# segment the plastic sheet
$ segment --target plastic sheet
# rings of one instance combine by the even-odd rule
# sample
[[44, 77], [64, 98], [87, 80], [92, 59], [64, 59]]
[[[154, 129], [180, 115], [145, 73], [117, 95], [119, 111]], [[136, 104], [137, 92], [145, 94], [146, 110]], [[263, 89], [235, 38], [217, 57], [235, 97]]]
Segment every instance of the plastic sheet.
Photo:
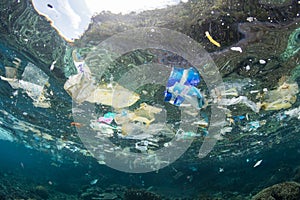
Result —
[[16, 69], [11, 67], [6, 67], [6, 77], [1, 77], [2, 80], [6, 80], [10, 84], [12, 88], [17, 89], [23, 89], [27, 94], [34, 102], [32, 103], [37, 107], [41, 107], [46, 108], [50, 107], [50, 102], [46, 100], [44, 88], [47, 83], [49, 79], [48, 75], [43, 72], [43, 71], [33, 64], [32, 63], [28, 63], [22, 75], [22, 79], [18, 80], [17, 78], [16, 80]]
[[84, 63], [80, 63], [80, 68], [78, 68], [78, 74], [70, 76], [66, 82], [64, 88], [76, 102], [81, 103], [85, 101], [93, 103], [99, 103], [117, 108], [122, 108], [127, 107], [134, 104], [139, 99], [139, 95], [121, 86], [116, 83], [110, 85], [106, 84], [96, 84], [96, 82], [93, 78], [89, 69]]
[[223, 98], [219, 100], [219, 104], [222, 105], [226, 106], [235, 105], [241, 103], [245, 104], [246, 106], [250, 108], [255, 112], [259, 112], [259, 106], [255, 105], [257, 104], [253, 102], [248, 99], [247, 97], [243, 96], [239, 96], [239, 97], [228, 99]]

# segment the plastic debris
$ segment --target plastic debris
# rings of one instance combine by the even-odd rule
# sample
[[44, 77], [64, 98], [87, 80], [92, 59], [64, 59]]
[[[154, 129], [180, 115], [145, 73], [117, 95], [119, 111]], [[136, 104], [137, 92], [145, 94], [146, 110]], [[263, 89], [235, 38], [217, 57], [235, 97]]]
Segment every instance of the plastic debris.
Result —
[[232, 131], [232, 127], [225, 127], [221, 129], [220, 133], [221, 135], [225, 135], [226, 133], [230, 133]]
[[114, 127], [107, 124], [96, 122], [98, 121], [92, 121], [90, 125], [90, 126], [93, 130], [101, 132], [96, 136], [98, 137], [102, 137], [104, 135], [108, 137], [114, 136], [113, 135], [115, 129], [116, 131], [117, 127]]
[[260, 59], [259, 62], [261, 64], [266, 64], [266, 61], [262, 59]]
[[148, 149], [149, 142], [147, 141], [141, 141], [136, 143], [135, 144], [135, 148], [140, 151], [142, 152], [146, 152]]
[[88, 69], [84, 69], [84, 67], [85, 63], [83, 59], [77, 51], [76, 49], [72, 51], [72, 54], [73, 62], [77, 70], [77, 73], [82, 73], [87, 70], [90, 70]]
[[295, 95], [299, 92], [297, 83], [288, 83], [284, 82], [284, 83], [277, 88], [277, 89], [269, 91], [266, 91], [262, 96], [263, 101], [260, 105], [261, 108], [265, 110], [277, 110], [290, 108], [296, 101], [297, 96]]
[[98, 179], [95, 179], [90, 182], [91, 185], [95, 185], [98, 181]]
[[64, 88], [72, 97], [76, 102], [80, 103], [84, 101], [95, 103], [99, 103], [117, 108], [121, 108], [128, 107], [133, 104], [139, 99], [139, 95], [115, 83], [113, 87], [108, 86], [110, 85], [104, 84], [100, 85], [96, 85], [94, 81], [89, 75], [85, 75], [84, 73], [80, 73], [69, 77], [67, 81], [64, 86]]
[[261, 141], [253, 141], [255, 142], [251, 142], [250, 145], [250, 146], [263, 145], [263, 142]]
[[207, 38], [208, 38], [211, 43], [218, 47], [221, 47], [220, 43], [213, 39], [208, 31], [206, 31], [205, 34]]
[[168, 81], [165, 93], [165, 101], [173, 104], [177, 106], [181, 106], [185, 100], [191, 105], [197, 109], [200, 109], [204, 104], [204, 99], [202, 95], [199, 90], [195, 87], [200, 83], [200, 76], [198, 72], [193, 68], [186, 69], [174, 67], [173, 68]]
[[258, 160], [260, 161], [257, 161], [253, 167], [255, 168], [256, 167], [260, 165], [261, 165], [261, 164], [263, 160]]
[[51, 141], [55, 139], [50, 135], [46, 133], [42, 133], [42, 138], [46, 139], [47, 140], [51, 140]]
[[239, 97], [228, 99], [223, 98], [218, 101], [219, 105], [223, 105], [227, 106], [239, 104], [239, 103], [243, 103], [244, 104], [255, 112], [259, 112], [259, 106], [258, 106], [253, 102], [249, 100], [246, 96], [239, 96]]
[[82, 128], [80, 127], [85, 126], [81, 123], [77, 122], [71, 122], [70, 125], [73, 126], [77, 128]]
[[245, 67], [246, 71], [249, 71], [251, 69], [250, 65], [248, 65]]
[[81, 57], [75, 52], [72, 53], [74, 63], [77, 69], [77, 74], [70, 76], [64, 85], [64, 88], [76, 102], [81, 103], [85, 101], [92, 103], [99, 103], [117, 108], [121, 108], [128, 107], [132, 105], [140, 99], [139, 95], [127, 89], [116, 83], [104, 84], [96, 84], [96, 83], [92, 76], [89, 67], [85, 63]]
[[159, 136], [163, 136], [168, 138], [172, 138], [175, 134], [174, 132], [163, 123], [162, 124], [158, 123], [152, 124], [149, 126], [148, 127], [144, 125], [137, 123], [126, 123], [128, 124], [123, 124], [121, 129], [123, 133], [118, 136], [125, 139], [131, 139], [144, 140], [146, 139], [150, 141], [151, 139], [151, 142], [154, 138], [152, 137]]
[[135, 144], [135, 148], [141, 151], [142, 152], [146, 152], [149, 148], [154, 147], [159, 147], [159, 145], [155, 143], [150, 141], [151, 140], [145, 140], [138, 142]]
[[251, 89], [250, 94], [259, 93], [259, 90], [252, 90]]
[[177, 140], [184, 139], [194, 139], [195, 137], [199, 137], [202, 135], [197, 133], [192, 132], [188, 132], [178, 131], [178, 133], [176, 135]]
[[258, 20], [254, 17], [250, 16], [251, 17], [247, 17], [246, 20], [249, 22], [257, 21]]
[[50, 67], [50, 71], [53, 71], [55, 67], [55, 65], [57, 61], [55, 61], [57, 60], [53, 61]]
[[208, 122], [205, 120], [201, 120], [194, 122], [191, 124], [197, 125], [201, 127], [208, 127]]
[[104, 115], [104, 116], [99, 118], [97, 121], [100, 122], [102, 122], [107, 124], [111, 124], [114, 119], [114, 117], [117, 115], [114, 113], [109, 112], [105, 114]]
[[300, 119], [300, 106], [298, 107], [284, 112], [284, 114], [289, 116], [292, 117], [297, 117], [295, 118]]
[[162, 109], [154, 106], [149, 105], [146, 103], [142, 103], [139, 108], [133, 111], [134, 112], [127, 110], [122, 110], [121, 113], [120, 113], [115, 116], [115, 120], [117, 124], [122, 124], [130, 122], [134, 122], [134, 121], [143, 123], [147, 126], [149, 126], [155, 119], [155, 114], [161, 113]]
[[242, 53], [242, 51], [241, 47], [231, 47], [230, 49], [233, 51], [237, 51], [241, 53]]
[[253, 121], [248, 123], [249, 129], [249, 131], [257, 130], [260, 126], [260, 122], [258, 121]]
[[18, 80], [17, 78], [16, 80], [16, 68], [7, 67], [6, 70], [6, 77], [1, 77], [2, 80], [8, 81], [12, 88], [17, 89], [23, 89], [27, 94], [33, 101], [33, 104], [37, 107], [48, 108], [52, 105], [50, 103], [45, 96], [46, 92], [45, 91], [45, 86], [48, 82], [49, 77], [40, 69], [33, 64], [32, 63], [28, 63], [22, 75], [22, 79]]
[[242, 116], [234, 116], [232, 117], [234, 121], [235, 122], [239, 122], [244, 120], [248, 120], [248, 117], [246, 116], [240, 115]]

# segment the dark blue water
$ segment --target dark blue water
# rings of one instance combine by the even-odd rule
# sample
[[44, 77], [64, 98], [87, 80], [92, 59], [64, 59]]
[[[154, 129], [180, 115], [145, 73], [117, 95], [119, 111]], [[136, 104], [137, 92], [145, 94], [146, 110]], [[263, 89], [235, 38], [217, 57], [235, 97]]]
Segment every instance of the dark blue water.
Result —
[[[86, 188], [98, 187], [103, 189], [108, 188], [114, 185], [124, 186], [129, 189], [130, 188], [148, 189], [162, 195], [169, 197], [190, 197], [191, 199], [198, 198], [199, 194], [210, 196], [220, 193], [231, 198], [238, 195], [248, 196], [256, 192], [265, 187], [288, 180], [294, 180], [299, 181], [300, 177], [296, 170], [300, 165], [299, 155], [300, 153], [299, 142], [297, 142], [291, 147], [283, 145], [279, 145], [272, 150], [247, 157], [242, 156], [233, 158], [221, 159], [206, 159], [189, 163], [182, 162], [179, 160], [173, 164], [157, 172], [153, 172], [144, 174], [134, 174], [122, 173], [102, 165], [98, 165], [95, 160], [91, 159], [79, 158], [77, 163], [56, 163], [52, 160], [52, 156], [47, 151], [41, 152], [29, 149], [21, 145], [17, 145], [13, 143], [0, 141], [0, 164], [1, 180], [8, 179], [24, 184], [31, 185], [42, 185], [52, 191], [77, 196]], [[253, 168], [254, 163], [261, 159], [263, 160], [260, 166]], [[99, 179], [95, 185], [91, 185], [90, 182], [95, 179]], [[220, 171], [221, 167], [224, 171]]]

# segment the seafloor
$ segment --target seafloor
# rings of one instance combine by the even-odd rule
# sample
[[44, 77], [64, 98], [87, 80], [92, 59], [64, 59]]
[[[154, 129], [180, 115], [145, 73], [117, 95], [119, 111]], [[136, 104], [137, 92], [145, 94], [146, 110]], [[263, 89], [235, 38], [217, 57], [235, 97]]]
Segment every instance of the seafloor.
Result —
[[[2, 0], [0, 4], [0, 96], [0, 199], [80, 199], [84, 200], [101, 199], [242, 199], [253, 199], [296, 200], [300, 199], [300, 136], [299, 132], [300, 106], [299, 96], [300, 42], [300, 1], [231, 0], [191, 1], [164, 9], [120, 15], [105, 12], [93, 17], [92, 22], [81, 38], [72, 43], [65, 41], [51, 25], [49, 21], [35, 11], [30, 0]], [[199, 126], [193, 137], [186, 135], [178, 140], [191, 140], [191, 146], [179, 159], [162, 169], [156, 169], [157, 165], [164, 163], [158, 159], [153, 167], [154, 171], [146, 173], [126, 173], [115, 170], [105, 165], [108, 161], [103, 151], [112, 152], [97, 143], [107, 137], [124, 149], [118, 154], [120, 161], [126, 160], [130, 151], [139, 152], [134, 147], [137, 138], [132, 127], [122, 126], [122, 134], [117, 135], [119, 130], [111, 125], [94, 135], [92, 131], [95, 124], [89, 117], [97, 118], [111, 112], [118, 112], [117, 107], [97, 97], [91, 98], [89, 94], [98, 91], [106, 97], [101, 84], [112, 80], [111, 75], [120, 82], [122, 76], [132, 69], [141, 70], [140, 65], [158, 62], [163, 65], [186, 67], [191, 65], [188, 60], [163, 49], [137, 49], [115, 60], [113, 54], [99, 48], [99, 44], [115, 34], [141, 27], [165, 28], [185, 34], [200, 44], [219, 71], [224, 81], [224, 93], [215, 96], [225, 116], [223, 127], [221, 133], [213, 136], [206, 124], [214, 116], [209, 104], [201, 108], [201, 117], [194, 122]], [[155, 131], [161, 124], [155, 124], [156, 105], [165, 105], [170, 119], [168, 125], [175, 129], [181, 115], [177, 109], [161, 102], [164, 89], [149, 83], [133, 92], [128, 88], [120, 86], [121, 90], [129, 96], [139, 95], [138, 104], [151, 106], [145, 119], [145, 107], [131, 106], [128, 110], [139, 123], [144, 122]], [[147, 138], [154, 143], [145, 153], [151, 156], [158, 149], [168, 143], [170, 135], [163, 131], [162, 136], [152, 135]], [[199, 158], [199, 149], [207, 140], [216, 142], [214, 148], [203, 158]], [[207, 85], [202, 82], [198, 87], [203, 91], [206, 102], [210, 102], [209, 98], [212, 93]], [[88, 106], [92, 104], [96, 107], [94, 112], [84, 112], [80, 106]], [[81, 132], [87, 132], [92, 139], [87, 147]], [[79, 62], [85, 62], [91, 71], [79, 67]], [[205, 36], [207, 30], [220, 47]], [[90, 74], [100, 83], [92, 87]], [[68, 80], [72, 87], [65, 87]], [[180, 45], [182, 41], [171, 41]], [[82, 95], [83, 87], [88, 91]], [[74, 101], [81, 102], [78, 107]], [[195, 116], [186, 120], [194, 120]]]

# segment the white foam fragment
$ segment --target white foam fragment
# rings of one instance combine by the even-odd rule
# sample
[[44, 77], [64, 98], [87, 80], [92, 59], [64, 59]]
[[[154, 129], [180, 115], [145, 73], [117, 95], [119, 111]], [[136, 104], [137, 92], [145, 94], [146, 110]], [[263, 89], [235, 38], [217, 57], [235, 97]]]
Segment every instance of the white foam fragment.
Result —
[[251, 17], [247, 17], [246, 19], [248, 22], [252, 22], [258, 20], [254, 17], [250, 16]]
[[250, 66], [248, 65], [245, 67], [246, 71], [249, 71], [250, 70]]
[[260, 59], [259, 62], [261, 64], [266, 64], [266, 61], [262, 59]]
[[230, 49], [233, 51], [237, 51], [241, 53], [242, 53], [242, 48], [240, 47], [231, 47]]
[[253, 167], [255, 168], [255, 167], [259, 166], [262, 162], [262, 160], [258, 160], [260, 161], [257, 161]]
[[258, 90], [252, 90], [251, 89], [250, 94], [258, 93], [260, 91]]

